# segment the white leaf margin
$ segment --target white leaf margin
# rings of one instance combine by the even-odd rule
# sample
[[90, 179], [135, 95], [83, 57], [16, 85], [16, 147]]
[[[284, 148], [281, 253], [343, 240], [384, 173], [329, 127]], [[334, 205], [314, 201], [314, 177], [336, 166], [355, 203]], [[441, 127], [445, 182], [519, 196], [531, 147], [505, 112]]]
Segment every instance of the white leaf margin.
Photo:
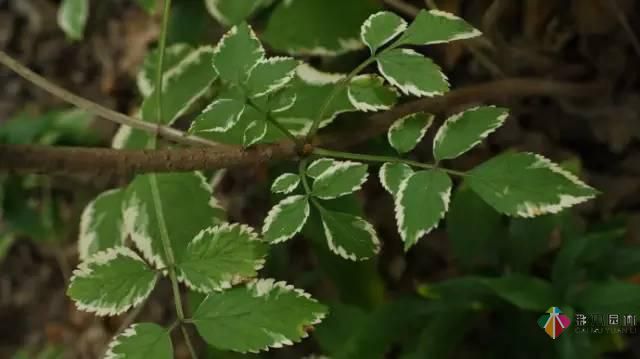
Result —
[[[243, 114], [246, 109], [246, 105], [243, 105], [242, 109], [238, 113], [227, 118], [222, 126], [217, 126], [202, 130], [197, 130], [197, 132], [208, 132], [223, 133], [228, 131], [236, 125], [239, 121]], [[236, 99], [226, 98], [217, 98], [210, 104], [201, 112], [201, 116], [210, 111], [215, 107], [225, 102], [240, 102]], [[197, 118], [191, 125], [189, 131], [196, 131], [195, 127], [198, 120]]]
[[271, 244], [275, 244], [282, 243], [292, 238], [301, 231], [308, 219], [310, 214], [310, 205], [307, 196], [303, 195], [294, 195], [286, 198], [281, 201], [272, 208], [267, 215], [264, 221], [262, 232], [263, 234], [269, 231], [274, 222], [282, 211], [283, 207], [299, 201], [305, 201], [306, 203], [304, 210], [304, 215], [303, 219], [291, 233], [285, 234], [269, 242]]
[[[363, 102], [358, 100], [353, 93], [351, 84], [354, 82], [369, 78], [377, 81], [379, 86], [384, 87], [384, 79], [376, 75], [372, 74], [366, 74], [362, 75], [358, 75], [352, 79], [352, 83], [348, 86], [347, 90], [347, 94], [350, 102], [357, 110], [364, 112], [373, 112], [390, 109], [394, 104], [388, 105], [380, 104]], [[392, 87], [393, 88], [384, 88], [394, 92], [397, 96], [398, 93], [396, 89]]]
[[[366, 166], [368, 165], [359, 162], [349, 161], [335, 161], [332, 165], [320, 175], [316, 178], [314, 184], [319, 181], [322, 181], [334, 175], [339, 171], [346, 171], [354, 167]], [[358, 183], [348, 190], [335, 195], [329, 196], [319, 196], [315, 194], [312, 195], [316, 197], [325, 200], [334, 199], [354, 192], [359, 191], [367, 180], [369, 175], [367, 170]]]
[[[440, 96], [445, 93], [441, 91], [425, 91], [418, 88], [414, 83], [408, 82], [402, 84], [392, 76], [385, 72], [381, 61], [377, 61], [377, 65], [378, 69], [383, 76], [393, 85], [400, 89], [400, 91], [406, 95], [413, 95], [419, 97], [431, 97]], [[409, 49], [399, 49], [404, 55], [423, 58], [428, 61], [424, 56], [413, 50]], [[444, 81], [450, 86], [448, 77], [440, 69], [438, 72]]]
[[440, 221], [445, 217], [447, 212], [448, 212], [451, 198], [452, 185], [446, 190], [439, 193], [442, 202], [444, 206], [444, 210], [440, 213], [439, 221], [432, 226], [417, 232], [414, 238], [410, 238], [406, 230], [405, 217], [405, 212], [406, 208], [401, 204], [406, 194], [406, 189], [411, 178], [419, 172], [416, 172], [401, 182], [398, 192], [395, 198], [394, 205], [395, 215], [399, 233], [405, 246], [410, 243], [413, 244], [417, 243], [419, 239], [426, 235], [439, 226]]
[[[235, 25], [227, 32], [222, 36], [216, 45], [213, 49], [213, 55], [214, 57], [220, 53], [225, 46], [226, 41], [231, 37], [236, 35], [238, 32], [238, 26], [240, 25]], [[256, 41], [259, 45], [256, 52], [259, 56], [258, 62], [262, 61], [265, 56], [265, 50], [263, 46], [255, 32], [251, 26], [247, 25], [249, 31], [249, 35], [252, 41]], [[213, 67], [218, 74], [221, 72], [216, 68], [214, 60]]]
[[[321, 158], [314, 161], [307, 167], [306, 172], [307, 176], [311, 178], [316, 179], [323, 173], [331, 167], [336, 161], [330, 158]], [[312, 171], [315, 167], [320, 165], [326, 163], [330, 165], [321, 173], [317, 175], [313, 175], [308, 172]]]
[[260, 65], [267, 64], [276, 64], [280, 62], [290, 61], [292, 60], [298, 62], [298, 65], [292, 70], [285, 74], [285, 76], [273, 82], [265, 91], [251, 95], [255, 98], [261, 97], [265, 95], [269, 94], [283, 88], [295, 77], [296, 73], [297, 67], [300, 66], [300, 62], [291, 57], [284, 57], [282, 56], [280, 57], [263, 58], [250, 69], [249, 72], [247, 81], [250, 81], [252, 75], [254, 70]]
[[[357, 257], [354, 253], [350, 253], [343, 247], [336, 244], [334, 237], [324, 220], [322, 222], [326, 239], [329, 247], [332, 252], [345, 259], [353, 261], [358, 261], [367, 260], [373, 257]], [[381, 242], [373, 225], [364, 219], [358, 216], [354, 216], [354, 221], [350, 225], [356, 226], [369, 234], [371, 241], [375, 246], [374, 255], [380, 252]]]
[[[394, 195], [393, 191], [392, 191], [388, 181], [388, 167], [397, 163], [385, 162], [380, 168], [379, 172], [379, 176], [380, 182], [383, 187], [389, 194]], [[400, 183], [409, 177], [414, 173], [410, 166], [406, 165], [407, 164], [399, 163], [404, 166], [405, 166], [411, 170], [411, 174], [410, 172], [405, 178], [404, 177]]]
[[[370, 48], [373, 53], [374, 49], [373, 44], [368, 43], [366, 37], [367, 32], [370, 30], [374, 20], [381, 16], [390, 16], [388, 15], [398, 16], [393, 13], [386, 11], [380, 11], [380, 12], [373, 14], [362, 24], [360, 32], [360, 36], [361, 40], [366, 46]], [[401, 22], [388, 37], [382, 41], [380, 45], [374, 46], [377, 48], [387, 43], [392, 39], [407, 29], [408, 23], [404, 19], [400, 18]]]
[[[211, 281], [204, 285], [198, 285], [189, 280], [177, 264], [177, 279], [186, 285], [192, 290], [202, 293], [209, 293], [213, 291], [221, 291], [229, 289], [233, 286], [243, 282], [247, 278], [239, 276], [236, 276], [231, 273], [225, 273], [226, 279], [216, 282]], [[262, 242], [257, 233], [249, 226], [236, 223], [225, 223], [221, 225], [207, 228], [200, 231], [187, 246], [192, 246], [203, 240], [208, 235], [213, 235], [224, 231], [229, 232], [239, 228], [240, 230], [240, 235], [246, 235], [249, 241]], [[256, 272], [262, 269], [266, 263], [266, 259], [262, 258], [254, 262], [254, 269]]]
[[[435, 44], [448, 43], [454, 41], [468, 39], [484, 35], [481, 31], [474, 27], [472, 31], [459, 33], [451, 37], [446, 40], [434, 41], [430, 41], [421, 45], [428, 45]], [[434, 9], [428, 11], [431, 15], [438, 17], [443, 17], [451, 20], [465, 22], [465, 20], [451, 13], [440, 10]]]
[[[390, 145], [395, 149], [399, 151], [399, 144], [394, 141], [394, 133], [402, 129], [405, 125], [406, 121], [414, 116], [422, 114], [423, 113], [415, 113], [403, 117], [395, 121], [389, 128], [387, 132], [387, 138]], [[429, 119], [427, 123], [421, 129], [418, 137], [414, 146], [421, 142], [429, 129], [432, 125], [435, 117], [432, 115], [428, 115]]]
[[[275, 179], [271, 187], [271, 191], [274, 193], [290, 194], [292, 192], [298, 187], [301, 181], [299, 175], [292, 173], [284, 173]], [[282, 182], [294, 177], [295, 181], [287, 187], [280, 190], [277, 189], [282, 186]]]
[[[73, 272], [72, 276], [69, 281], [71, 284], [77, 278], [85, 278], [89, 276], [93, 273], [91, 266], [96, 265], [100, 266], [106, 264], [120, 256], [127, 257], [139, 262], [147, 266], [146, 262], [132, 250], [126, 247], [115, 247], [96, 253], [87, 260], [79, 264], [77, 268]], [[126, 305], [119, 308], [112, 305], [110, 306], [101, 305], [95, 302], [85, 302], [81, 300], [74, 299], [73, 302], [78, 310], [93, 313], [98, 316], [113, 316], [121, 314], [143, 302], [149, 295], [155, 286], [158, 276], [156, 275], [142, 294], [134, 298]]]
[[[244, 147], [248, 147], [253, 145], [259, 142], [266, 137], [268, 131], [268, 127], [266, 123], [257, 123], [260, 122], [256, 120], [250, 123], [245, 130], [243, 134], [243, 143]], [[257, 136], [249, 137], [248, 132], [255, 127], [262, 125], [262, 131], [257, 134]]]
[[[96, 202], [105, 197], [113, 195], [117, 192], [124, 191], [124, 189], [119, 188], [113, 189], [103, 192], [86, 205], [81, 215], [80, 222], [78, 245], [79, 260], [83, 261], [89, 258], [89, 249], [91, 245], [96, 239], [97, 233], [91, 230], [92, 225], [97, 226], [105, 215], [95, 217], [95, 206]], [[120, 224], [120, 237], [117, 241], [120, 245], [124, 245], [126, 238], [126, 232], [124, 224], [124, 220], [122, 220]]]
[[[483, 108], [498, 108], [491, 104], [490, 106], [481, 106], [473, 107], [453, 115], [448, 118], [438, 130], [433, 141], [433, 151], [435, 156], [437, 147], [444, 141], [450, 129], [451, 125], [459, 121], [465, 114], [476, 111]], [[509, 111], [505, 111], [502, 115], [498, 116], [495, 123], [490, 126], [483, 132], [478, 135], [478, 139], [467, 147], [456, 154], [455, 157], [458, 157], [479, 144], [491, 134], [503, 125], [510, 115]]]

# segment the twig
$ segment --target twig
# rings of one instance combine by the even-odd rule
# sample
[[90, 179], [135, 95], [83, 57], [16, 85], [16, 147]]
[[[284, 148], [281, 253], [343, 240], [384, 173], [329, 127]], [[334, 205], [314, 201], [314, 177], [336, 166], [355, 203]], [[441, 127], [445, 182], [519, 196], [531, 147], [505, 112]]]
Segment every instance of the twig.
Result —
[[189, 135], [179, 130], [166, 126], [160, 126], [134, 118], [107, 108], [89, 100], [79, 96], [53, 83], [34, 72], [10, 56], [4, 51], [0, 50], [0, 64], [4, 65], [25, 79], [38, 87], [63, 100], [94, 115], [122, 125], [126, 125], [149, 133], [156, 134], [168, 140], [184, 144], [203, 146], [210, 146], [228, 148], [232, 146], [225, 145], [196, 136]]

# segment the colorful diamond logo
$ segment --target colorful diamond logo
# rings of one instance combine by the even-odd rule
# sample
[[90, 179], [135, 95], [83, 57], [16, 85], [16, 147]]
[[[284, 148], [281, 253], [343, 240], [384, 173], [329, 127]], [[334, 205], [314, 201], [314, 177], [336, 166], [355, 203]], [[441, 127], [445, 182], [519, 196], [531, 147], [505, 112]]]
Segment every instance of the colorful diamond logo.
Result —
[[566, 315], [562, 314], [562, 311], [557, 307], [550, 307], [545, 314], [542, 315], [538, 320], [538, 324], [552, 339], [556, 339], [564, 330], [568, 328], [572, 321]]

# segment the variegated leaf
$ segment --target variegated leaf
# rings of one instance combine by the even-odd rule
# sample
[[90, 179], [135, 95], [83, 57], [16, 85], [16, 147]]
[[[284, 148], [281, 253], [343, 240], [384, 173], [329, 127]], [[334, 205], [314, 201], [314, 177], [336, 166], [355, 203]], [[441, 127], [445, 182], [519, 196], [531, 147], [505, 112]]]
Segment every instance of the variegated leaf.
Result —
[[316, 179], [337, 162], [335, 160], [328, 158], [322, 158], [312, 162], [307, 168], [306, 173], [309, 177]]
[[449, 85], [447, 77], [443, 74], [439, 66], [429, 59], [418, 53], [413, 50], [407, 49], [395, 49], [378, 55], [378, 68], [382, 75], [392, 84], [397, 87], [406, 95], [412, 95], [420, 97], [431, 97], [443, 94], [449, 90]]
[[232, 128], [239, 120], [245, 110], [245, 103], [241, 99], [235, 98], [221, 98], [217, 99], [204, 109], [202, 113], [192, 124], [189, 131], [193, 133], [204, 132], [225, 132]]
[[411, 167], [405, 164], [401, 163], [386, 163], [381, 166], [379, 174], [380, 180], [382, 185], [385, 189], [389, 193], [394, 196], [396, 195], [399, 189], [402, 182], [413, 174], [414, 172]]
[[105, 359], [173, 359], [173, 348], [169, 330], [154, 323], [136, 323], [129, 327], [111, 341], [105, 355]]
[[348, 87], [348, 96], [351, 104], [357, 109], [364, 112], [386, 110], [390, 108], [396, 103], [398, 95], [394, 88], [388, 87], [384, 85], [384, 79], [376, 75], [361, 75], [354, 78], [350, 83]]
[[122, 206], [125, 189], [114, 189], [102, 193], [98, 196], [85, 207], [81, 216], [79, 233], [78, 250], [80, 260], [85, 260], [95, 253], [111, 248], [124, 245], [126, 237], [124, 228]]
[[421, 10], [413, 22], [406, 31], [400, 41], [404, 44], [419, 45], [424, 45], [451, 42], [457, 40], [473, 38], [482, 35], [482, 33], [462, 19], [450, 13], [438, 10], [429, 10], [431, 11]]
[[372, 15], [364, 22], [361, 28], [361, 39], [370, 49], [372, 54], [375, 54], [378, 49], [403, 32], [407, 29], [407, 24], [405, 20], [399, 16], [389, 11], [383, 11]]
[[277, 193], [288, 194], [292, 192], [298, 187], [300, 183], [300, 179], [299, 175], [291, 173], [284, 173], [275, 179], [271, 187], [271, 192]]
[[388, 129], [388, 140], [392, 147], [400, 153], [404, 153], [412, 151], [423, 138], [427, 131], [433, 123], [434, 116], [423, 113], [415, 113], [399, 119]]
[[247, 88], [251, 97], [259, 97], [267, 95], [281, 89], [291, 81], [295, 75], [295, 70], [299, 63], [298, 61], [292, 58], [284, 57], [275, 57], [262, 60], [252, 68], [247, 81]]
[[380, 251], [380, 241], [376, 232], [373, 226], [363, 218], [346, 213], [337, 212], [325, 209], [320, 209], [324, 231], [330, 250], [341, 257], [350, 260], [365, 260], [371, 258]]
[[332, 165], [316, 178], [312, 186], [312, 195], [321, 199], [331, 199], [340, 197], [354, 192], [360, 189], [367, 179], [368, 175], [368, 166], [364, 164], [350, 161], [335, 161]]
[[257, 120], [259, 121], [254, 121], [250, 123], [247, 127], [244, 132], [243, 139], [243, 146], [248, 147], [257, 143], [264, 139], [267, 134], [268, 128], [268, 123], [264, 120]]
[[294, 195], [284, 199], [272, 208], [265, 219], [262, 231], [265, 240], [273, 244], [287, 241], [301, 231], [309, 216], [310, 210], [309, 202], [307, 197], [302, 195]]
[[226, 33], [220, 40], [214, 50], [213, 61], [213, 66], [219, 74], [222, 79], [233, 84], [243, 84], [251, 69], [256, 65], [264, 58], [265, 52], [259, 40], [249, 25], [242, 23], [235, 26]]

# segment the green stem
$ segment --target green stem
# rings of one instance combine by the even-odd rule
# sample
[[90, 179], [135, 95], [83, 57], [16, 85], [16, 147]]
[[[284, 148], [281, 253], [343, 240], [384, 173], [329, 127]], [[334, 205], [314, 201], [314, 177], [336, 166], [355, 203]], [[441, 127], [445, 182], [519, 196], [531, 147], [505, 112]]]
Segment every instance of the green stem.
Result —
[[[181, 295], [175, 268], [175, 257], [172, 248], [164, 215], [157, 178], [156, 174], [150, 174], [149, 177], [152, 199], [157, 219], [162, 243], [165, 254], [168, 270], [169, 277], [171, 282], [174, 301], [177, 316], [180, 323], [185, 342], [191, 354], [192, 358], [196, 359], [197, 357], [189, 336], [182, 322], [185, 318]], [[165, 54], [168, 23], [171, 7], [171, 0], [165, 0], [160, 38], [158, 68], [156, 75], [157, 101], [156, 106], [157, 122], [157, 126], [161, 126], [163, 119], [163, 114], [162, 91], [164, 76], [164, 58]], [[148, 147], [155, 149], [157, 145], [157, 136], [153, 136]]]
[[303, 158], [299, 163], [298, 171], [306, 194], [309, 196], [311, 195], [311, 190], [307, 179], [306, 170], [307, 165], [308, 161], [308, 158]]
[[271, 113], [262, 109], [249, 98], [246, 98], [246, 103], [257, 111], [265, 115], [265, 120], [269, 123], [276, 127], [279, 131], [293, 142], [298, 146], [302, 146], [303, 145], [302, 141], [298, 138], [284, 126], [272, 117]]
[[468, 175], [463, 172], [439, 167], [433, 164], [428, 164], [400, 158], [388, 156], [382, 156], [350, 153], [330, 150], [320, 148], [316, 148], [312, 153], [321, 156], [361, 161], [369, 162], [384, 163], [388, 162], [395, 163], [403, 163], [413, 167], [428, 169], [439, 169], [450, 174], [463, 177]]

